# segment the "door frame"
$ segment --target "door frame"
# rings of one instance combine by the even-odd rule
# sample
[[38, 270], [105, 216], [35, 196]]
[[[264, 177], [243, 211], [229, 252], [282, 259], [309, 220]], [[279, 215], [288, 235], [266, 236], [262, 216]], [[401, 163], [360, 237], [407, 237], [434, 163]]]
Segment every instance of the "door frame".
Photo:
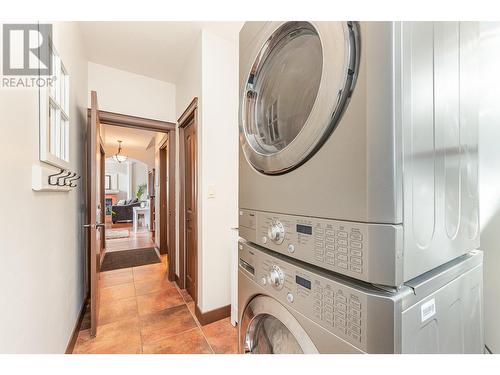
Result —
[[[178, 284], [181, 289], [186, 289], [186, 243], [185, 238], [186, 234], [185, 221], [185, 158], [184, 129], [193, 121], [194, 130], [198, 136], [198, 98], [194, 97], [190, 104], [187, 107], [178, 120], [179, 140], [179, 203], [179, 276]], [[196, 258], [197, 260], [195, 265], [196, 269], [195, 295], [194, 297], [195, 305], [197, 305], [199, 284], [198, 271], [198, 264], [199, 260], [198, 253], [198, 217], [199, 213], [198, 196], [198, 176], [196, 176], [195, 190], [196, 204], [196, 218], [194, 221], [196, 244]], [[197, 163], [198, 155], [198, 143], [196, 138], [196, 150], [195, 159]]]
[[[158, 120], [129, 115], [100, 110], [99, 109], [98, 114], [101, 125], [105, 125], [132, 128], [164, 133], [168, 134], [169, 138], [173, 139], [173, 147], [170, 147], [168, 158], [173, 165], [175, 171], [175, 162], [176, 158], [175, 149], [175, 143], [176, 123]], [[168, 258], [168, 277], [169, 281], [175, 281], [175, 276], [176, 263], [175, 254], [175, 246], [169, 247], [167, 242], [162, 240], [161, 231], [161, 222], [162, 214], [160, 211], [160, 248], [159, 250], [161, 254], [167, 254]], [[176, 217], [174, 213], [169, 223], [170, 229], [173, 233], [173, 237], [175, 241]], [[175, 172], [170, 180], [173, 192], [170, 196], [174, 203], [173, 207], [175, 208]], [[90, 107], [87, 112], [89, 120], [91, 113]], [[160, 208], [163, 206], [160, 201]]]
[[[163, 251], [168, 254], [169, 274], [169, 280], [174, 282], [175, 278], [176, 252], [176, 223], [175, 219], [176, 215], [175, 198], [176, 183], [175, 178], [176, 171], [175, 164], [175, 132], [167, 132], [159, 143], [159, 166], [158, 177], [160, 180], [160, 190], [159, 194], [160, 208], [160, 254]], [[168, 184], [163, 174], [168, 168]], [[166, 220], [161, 218], [167, 218], [168, 228], [161, 224]]]

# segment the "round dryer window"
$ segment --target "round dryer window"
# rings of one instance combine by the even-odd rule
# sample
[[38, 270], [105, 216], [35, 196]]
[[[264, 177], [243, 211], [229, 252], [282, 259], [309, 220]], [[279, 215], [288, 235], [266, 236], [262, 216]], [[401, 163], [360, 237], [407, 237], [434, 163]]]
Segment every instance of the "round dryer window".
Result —
[[301, 165], [318, 150], [331, 133], [339, 121], [351, 93], [357, 67], [357, 34], [356, 25], [348, 22], [286, 22], [284, 23], [269, 23], [256, 38], [256, 47], [257, 55], [254, 60], [247, 62], [249, 73], [239, 87], [242, 87], [241, 120], [242, 146], [246, 157], [253, 166], [262, 173], [271, 174], [279, 174], [287, 172]]

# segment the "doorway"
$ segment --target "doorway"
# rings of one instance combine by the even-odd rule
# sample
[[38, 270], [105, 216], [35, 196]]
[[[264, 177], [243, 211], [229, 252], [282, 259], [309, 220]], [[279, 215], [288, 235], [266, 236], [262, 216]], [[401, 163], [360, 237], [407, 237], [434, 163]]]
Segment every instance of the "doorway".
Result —
[[197, 305], [198, 281], [198, 234], [197, 221], [198, 217], [197, 182], [197, 173], [198, 169], [197, 156], [197, 129], [198, 123], [197, 114], [198, 110], [197, 101], [195, 97], [188, 107], [181, 116], [178, 121], [179, 130], [180, 160], [180, 216], [179, 220], [180, 228], [180, 268], [181, 288], [185, 288]]
[[[158, 252], [153, 247], [137, 249], [124, 249], [114, 248], [115, 251], [102, 251], [104, 243], [110, 249], [109, 241], [115, 241], [120, 239], [106, 239], [106, 232], [124, 228], [137, 234], [142, 231], [150, 241], [152, 237], [149, 230], [156, 226], [159, 230], [167, 225], [175, 231], [175, 215], [167, 216], [159, 208], [157, 216], [144, 215], [150, 209], [149, 204], [154, 203], [151, 207], [170, 206], [164, 202], [164, 197], [175, 201], [175, 189], [165, 190], [168, 186], [160, 186], [157, 175], [165, 176], [164, 172], [159, 172], [156, 167], [156, 152], [158, 148], [157, 139], [163, 134], [170, 140], [175, 140], [176, 125], [172, 123], [101, 111], [97, 108], [97, 93], [91, 92], [92, 106], [88, 111], [89, 121], [89, 156], [87, 161], [89, 172], [89, 193], [88, 197], [89, 217], [89, 236], [90, 322], [91, 336], [95, 336], [100, 324], [106, 324], [115, 315], [112, 293], [131, 293], [141, 280], [135, 278], [145, 269], [140, 269], [144, 260], [149, 273], [154, 269], [171, 281], [175, 279], [175, 246], [168, 246], [168, 237], [164, 236], [158, 240]], [[142, 159], [126, 143], [121, 149], [116, 145], [111, 153], [103, 140], [107, 135], [102, 133], [106, 127], [122, 130], [123, 132], [135, 130], [151, 132], [156, 136], [151, 138], [153, 156], [148, 168], [138, 162]], [[113, 178], [106, 162], [106, 156], [117, 165], [124, 166], [129, 172], [136, 166], [140, 167], [136, 176], [129, 174], [121, 178], [128, 196], [112, 199], [106, 195], [121, 192], [121, 187], [112, 185]], [[175, 145], [164, 147], [168, 162], [175, 166]], [[101, 291], [107, 300], [107, 310], [100, 307]], [[168, 176], [169, 184], [175, 187], [175, 172]], [[117, 284], [115, 289], [115, 281], [120, 278], [127, 279], [123, 286]], [[165, 255], [160, 259], [152, 260], [151, 250], [157, 258], [157, 252]], [[155, 186], [159, 186], [158, 199], [155, 200]], [[118, 253], [128, 253], [119, 259]], [[128, 303], [127, 297], [120, 302]], [[135, 265], [123, 266], [127, 262]], [[143, 217], [139, 218], [140, 213], [135, 211], [141, 211]], [[135, 247], [144, 247], [137, 243]], [[153, 193], [151, 198], [147, 192]], [[132, 199], [138, 202], [128, 202]]]

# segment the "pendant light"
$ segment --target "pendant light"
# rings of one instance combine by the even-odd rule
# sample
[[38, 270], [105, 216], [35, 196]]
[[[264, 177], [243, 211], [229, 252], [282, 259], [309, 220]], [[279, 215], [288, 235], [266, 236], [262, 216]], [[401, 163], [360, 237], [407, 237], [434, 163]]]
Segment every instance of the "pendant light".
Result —
[[119, 140], [117, 141], [119, 145], [118, 147], [118, 151], [114, 156], [113, 154], [113, 159], [119, 163], [125, 162], [128, 158], [129, 157], [121, 154], [122, 148], [122, 142], [123, 141]]

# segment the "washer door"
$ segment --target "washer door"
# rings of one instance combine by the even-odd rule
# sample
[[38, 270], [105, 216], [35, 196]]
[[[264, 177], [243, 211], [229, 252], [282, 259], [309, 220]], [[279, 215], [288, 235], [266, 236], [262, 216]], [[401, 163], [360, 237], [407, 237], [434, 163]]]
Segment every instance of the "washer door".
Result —
[[280, 174], [285, 173], [299, 166], [310, 158], [322, 145], [337, 125], [346, 106], [354, 85], [358, 67], [359, 51], [357, 24], [349, 22], [287, 22], [283, 23], [272, 23], [256, 38], [258, 43], [263, 43], [255, 58], [245, 79], [241, 84], [241, 118], [240, 137], [244, 153], [248, 161], [259, 171], [266, 174]]
[[266, 296], [257, 296], [246, 307], [242, 317], [240, 331], [240, 349], [243, 353], [254, 354], [300, 354], [304, 353], [309, 354], [319, 352], [307, 334], [290, 312], [282, 305], [274, 299]]

